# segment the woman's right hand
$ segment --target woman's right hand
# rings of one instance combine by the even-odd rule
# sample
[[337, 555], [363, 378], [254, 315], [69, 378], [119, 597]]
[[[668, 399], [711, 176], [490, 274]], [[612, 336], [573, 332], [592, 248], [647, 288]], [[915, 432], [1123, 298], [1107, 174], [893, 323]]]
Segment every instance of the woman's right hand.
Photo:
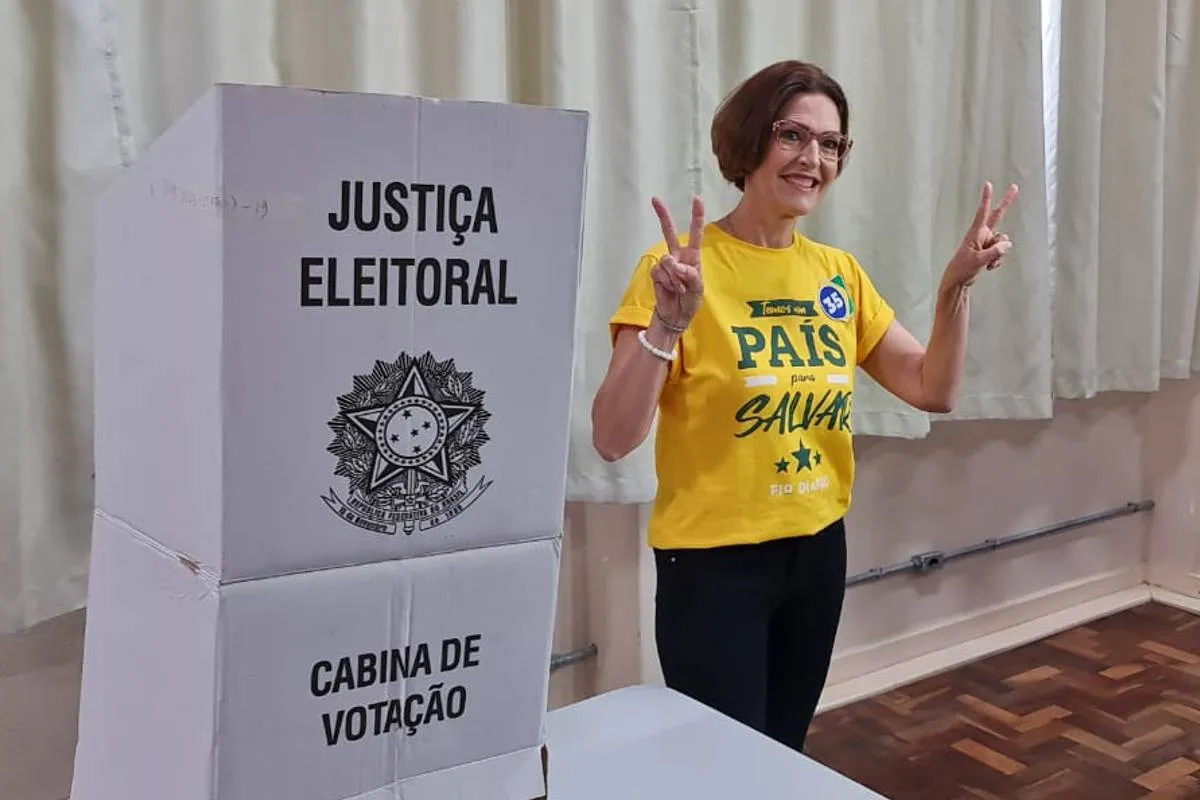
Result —
[[655, 313], [661, 323], [670, 330], [679, 333], [686, 329], [699, 308], [703, 295], [703, 285], [700, 255], [704, 222], [704, 208], [700, 197], [693, 198], [691, 224], [686, 248], [680, 245], [673, 222], [665, 205], [659, 198], [653, 198], [652, 204], [658, 216], [668, 251], [653, 268], [651, 274], [654, 285], [656, 301]]
[[655, 296], [654, 316], [646, 330], [635, 330], [635, 326], [624, 326], [617, 335], [608, 370], [593, 400], [592, 413], [593, 446], [604, 459], [611, 462], [622, 458], [643, 442], [651, 429], [669, 367], [657, 353], [652, 355], [646, 350], [656, 348], [670, 353], [676, 350], [680, 336], [699, 309], [703, 294], [700, 255], [705, 211], [699, 197], [693, 200], [691, 226], [686, 247], [681, 247], [668, 211], [660, 199], [654, 198], [652, 202], [661, 224], [667, 252], [651, 270]]

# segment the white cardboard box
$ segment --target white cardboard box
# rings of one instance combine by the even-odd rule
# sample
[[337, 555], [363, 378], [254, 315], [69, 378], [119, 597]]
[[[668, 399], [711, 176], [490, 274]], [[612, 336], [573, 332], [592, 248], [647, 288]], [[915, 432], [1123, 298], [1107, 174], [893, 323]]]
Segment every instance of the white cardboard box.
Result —
[[[564, 499], [588, 122], [584, 113], [544, 108], [224, 84], [209, 91], [143, 154], [101, 199], [95, 267], [96, 514], [73, 800], [531, 800], [545, 794], [544, 718]], [[379, 654], [425, 642], [434, 660], [478, 658], [478, 666], [378, 683]], [[361, 188], [379, 192], [384, 211], [343, 228], [338, 205]], [[346, 676], [372, 685], [327, 693], [327, 680]]]
[[[589, 117], [585, 113], [539, 107], [245, 85], [217, 85], [181, 116], [107, 192], [100, 205], [95, 270], [95, 349], [96, 505], [224, 578], [235, 580], [556, 536], [562, 529]], [[342, 207], [361, 198], [366, 206], [356, 215]]]
[[96, 514], [79, 733], [72, 800], [398, 800], [531, 800], [545, 795], [542, 747], [560, 541], [549, 539], [224, 585], [152, 540], [100, 513]]

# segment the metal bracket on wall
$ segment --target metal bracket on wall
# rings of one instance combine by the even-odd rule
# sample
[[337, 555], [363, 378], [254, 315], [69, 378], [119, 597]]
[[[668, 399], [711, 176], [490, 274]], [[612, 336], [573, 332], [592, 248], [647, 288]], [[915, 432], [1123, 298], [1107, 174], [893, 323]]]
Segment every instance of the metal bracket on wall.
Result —
[[903, 572], [927, 573], [939, 568], [952, 561], [1069, 531], [1117, 518], [1150, 511], [1156, 506], [1153, 500], [1126, 503], [1122, 506], [1065, 521], [1029, 531], [999, 538], [985, 540], [976, 544], [952, 550], [921, 553], [913, 556], [909, 560], [884, 567], [872, 569], [850, 576], [846, 582], [847, 588], [860, 584], [874, 581]]
[[550, 665], [550, 671], [553, 672], [563, 667], [576, 663], [591, 659], [598, 655], [598, 649], [597, 645], [593, 643], [588, 645], [583, 648], [569, 652], [552, 654]]

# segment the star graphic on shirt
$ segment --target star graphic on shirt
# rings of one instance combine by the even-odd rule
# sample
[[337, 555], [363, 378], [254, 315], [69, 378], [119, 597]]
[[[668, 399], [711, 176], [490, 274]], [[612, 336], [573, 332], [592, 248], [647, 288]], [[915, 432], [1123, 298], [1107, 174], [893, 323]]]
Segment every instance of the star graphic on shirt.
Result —
[[787, 473], [789, 466], [789, 462], [785, 459], [781, 459], [775, 463], [777, 473]]
[[797, 471], [805, 469], [813, 470], [815, 464], [819, 464], [821, 460], [821, 454], [806, 447], [801, 440], [798, 450], [792, 451], [791, 455], [797, 460]]

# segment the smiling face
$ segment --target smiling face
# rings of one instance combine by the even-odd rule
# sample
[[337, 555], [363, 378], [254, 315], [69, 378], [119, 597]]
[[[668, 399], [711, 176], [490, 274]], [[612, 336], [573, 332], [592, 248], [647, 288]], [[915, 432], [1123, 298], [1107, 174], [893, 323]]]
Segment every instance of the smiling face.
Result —
[[850, 150], [850, 106], [841, 85], [818, 65], [796, 60], [784, 60], [768, 65], [746, 79], [726, 96], [714, 114], [711, 130], [712, 147], [722, 176], [743, 193], [748, 206], [776, 221], [811, 214], [846, 165]]
[[797, 217], [809, 214], [817, 207], [829, 187], [838, 178], [840, 161], [846, 154], [846, 138], [840, 133], [841, 121], [838, 109], [833, 100], [821, 92], [796, 95], [784, 108], [773, 126], [773, 132], [760, 165], [745, 179], [745, 194], [754, 196], [757, 206], [774, 209], [780, 216]]

